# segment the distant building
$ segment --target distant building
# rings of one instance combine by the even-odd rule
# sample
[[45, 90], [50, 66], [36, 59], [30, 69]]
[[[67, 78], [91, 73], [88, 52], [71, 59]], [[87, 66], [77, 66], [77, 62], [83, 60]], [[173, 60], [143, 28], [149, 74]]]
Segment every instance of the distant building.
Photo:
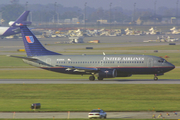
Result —
[[71, 23], [71, 19], [66, 19], [65, 18], [64, 23]]
[[107, 20], [98, 20], [96, 21], [101, 23], [99, 24], [107, 24]]
[[177, 23], [177, 21], [176, 17], [171, 17], [171, 24], [173, 24]]
[[72, 18], [72, 23], [78, 23], [79, 21], [79, 19], [77, 18]]

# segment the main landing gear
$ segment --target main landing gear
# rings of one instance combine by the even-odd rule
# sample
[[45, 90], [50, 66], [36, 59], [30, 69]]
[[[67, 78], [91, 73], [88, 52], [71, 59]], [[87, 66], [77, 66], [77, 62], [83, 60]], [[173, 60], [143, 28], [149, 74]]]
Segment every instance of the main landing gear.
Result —
[[155, 73], [154, 78], [154, 80], [157, 81], [158, 79], [157, 75]]
[[[95, 76], [93, 75], [89, 77], [90, 82], [91, 81], [94, 81], [95, 80]], [[98, 80], [103, 80], [103, 78], [102, 77], [98, 77]]]
[[95, 79], [94, 75], [90, 76], [89, 79], [90, 81], [94, 81]]

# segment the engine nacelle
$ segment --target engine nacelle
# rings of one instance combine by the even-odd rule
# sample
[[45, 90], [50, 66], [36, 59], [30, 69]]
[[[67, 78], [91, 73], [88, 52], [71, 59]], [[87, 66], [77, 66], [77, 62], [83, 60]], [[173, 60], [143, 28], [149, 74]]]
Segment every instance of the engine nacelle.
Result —
[[[17, 23], [17, 22], [15, 23], [15, 21], [11, 21], [9, 22], [9, 26], [21, 26], [21, 25], [27, 25], [27, 26], [31, 25], [32, 23], [28, 21], [22, 21], [20, 23]], [[15, 24], [14, 23], [15, 23]]]
[[118, 74], [117, 77], [128, 77], [132, 76], [132, 74]]
[[10, 21], [9, 24], [9, 26], [12, 26], [15, 21]]
[[100, 73], [95, 74], [99, 77], [104, 78], [112, 78], [117, 77], [117, 70], [115, 69], [102, 69], [98, 72]]

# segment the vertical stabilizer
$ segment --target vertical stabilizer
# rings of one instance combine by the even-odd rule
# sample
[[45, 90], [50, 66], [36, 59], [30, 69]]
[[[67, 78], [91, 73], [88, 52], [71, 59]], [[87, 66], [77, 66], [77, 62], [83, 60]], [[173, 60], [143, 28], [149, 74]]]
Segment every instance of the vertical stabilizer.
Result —
[[12, 25], [13, 26], [27, 25], [30, 25], [32, 23], [28, 21], [27, 22], [27, 18], [28, 16], [30, 11], [24, 11], [19, 17]]
[[27, 56], [37, 56], [52, 55], [61, 55], [61, 54], [50, 51], [45, 48], [44, 47], [36, 37], [27, 27], [28, 26], [20, 26], [21, 31], [24, 44]]
[[10, 21], [9, 23], [10, 27], [1, 35], [3, 36], [7, 36], [16, 34], [20, 33], [20, 31], [19, 26], [22, 25], [31, 25], [31, 22], [27, 21], [27, 18], [29, 14], [29, 11], [24, 11], [14, 23], [14, 21]]

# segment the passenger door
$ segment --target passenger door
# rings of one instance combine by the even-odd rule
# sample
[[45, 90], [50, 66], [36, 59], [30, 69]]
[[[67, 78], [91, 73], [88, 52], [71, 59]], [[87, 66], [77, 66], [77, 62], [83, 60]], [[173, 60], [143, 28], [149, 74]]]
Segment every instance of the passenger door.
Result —
[[147, 67], [153, 67], [153, 58], [148, 58], [147, 65]]

